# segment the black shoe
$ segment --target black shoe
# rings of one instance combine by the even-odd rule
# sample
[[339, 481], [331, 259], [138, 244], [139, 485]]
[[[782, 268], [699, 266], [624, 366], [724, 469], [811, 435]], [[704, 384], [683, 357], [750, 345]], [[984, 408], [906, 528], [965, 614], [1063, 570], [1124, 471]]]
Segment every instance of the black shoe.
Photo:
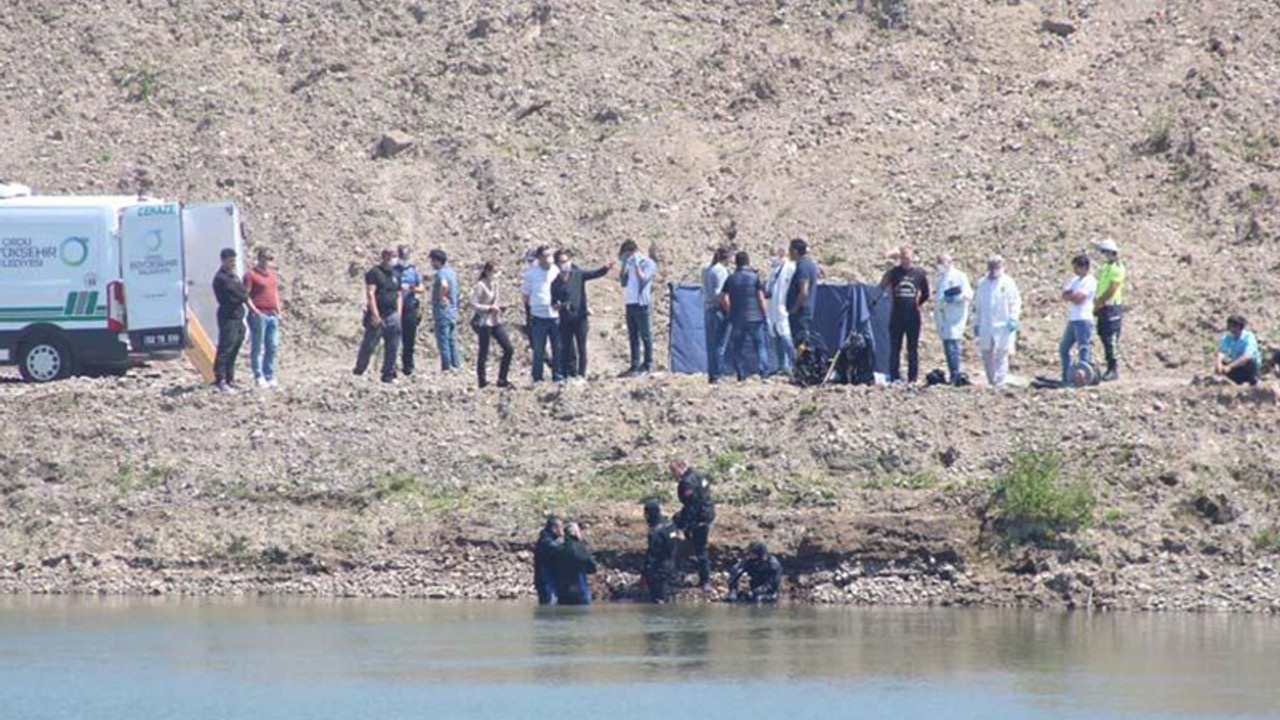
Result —
[[1114, 368], [1110, 368], [1101, 376], [1100, 380], [1103, 382], [1110, 382], [1118, 380], [1118, 373]]
[[514, 386], [511, 383], [505, 380], [501, 380], [496, 383], [496, 387], [501, 388], [510, 388]]

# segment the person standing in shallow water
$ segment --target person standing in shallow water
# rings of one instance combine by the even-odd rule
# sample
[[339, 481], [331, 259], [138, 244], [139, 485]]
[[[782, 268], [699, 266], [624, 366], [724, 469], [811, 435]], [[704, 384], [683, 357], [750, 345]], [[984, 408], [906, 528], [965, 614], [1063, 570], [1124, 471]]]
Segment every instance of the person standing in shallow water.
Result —
[[554, 604], [557, 598], [555, 580], [555, 572], [556, 558], [563, 544], [563, 525], [558, 517], [551, 515], [546, 518], [544, 526], [540, 532], [534, 550], [534, 583], [540, 605]]
[[586, 576], [597, 572], [597, 566], [589, 547], [582, 537], [581, 530], [577, 523], [570, 523], [565, 526], [563, 544], [555, 555], [554, 572], [555, 589], [558, 605], [589, 605], [593, 601]]
[[666, 602], [669, 592], [671, 580], [676, 575], [677, 530], [662, 514], [661, 506], [655, 499], [645, 503], [644, 513], [648, 530], [647, 547], [642, 576], [650, 601], [658, 604]]

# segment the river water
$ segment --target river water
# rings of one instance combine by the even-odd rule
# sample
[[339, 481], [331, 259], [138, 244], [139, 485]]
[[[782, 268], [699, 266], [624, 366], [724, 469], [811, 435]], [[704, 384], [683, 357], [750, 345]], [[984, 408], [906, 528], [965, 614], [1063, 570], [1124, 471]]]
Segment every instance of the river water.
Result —
[[538, 608], [518, 603], [459, 604], [388, 601], [290, 601], [0, 598], [0, 719], [72, 718], [93, 720], [279, 718], [572, 718], [576, 720], [766, 718], [1280, 718], [1280, 618], [1236, 615], [1064, 614], [1053, 612], [924, 609], [896, 610], [858, 608], [600, 605], [590, 608]]

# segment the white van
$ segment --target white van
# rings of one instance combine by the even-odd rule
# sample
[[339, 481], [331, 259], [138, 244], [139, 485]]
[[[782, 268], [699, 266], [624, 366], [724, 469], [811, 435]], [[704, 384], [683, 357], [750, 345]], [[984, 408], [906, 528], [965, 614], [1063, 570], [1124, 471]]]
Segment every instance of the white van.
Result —
[[203, 218], [238, 217], [233, 205], [185, 207], [179, 203], [133, 196], [32, 196], [24, 186], [0, 185], [0, 364], [17, 364], [25, 380], [44, 383], [78, 373], [119, 372], [145, 359], [175, 357], [187, 346], [187, 259], [184, 240], [190, 235], [207, 239], [199, 252], [217, 254], [218, 243], [226, 237], [225, 223], [214, 232], [196, 227]]

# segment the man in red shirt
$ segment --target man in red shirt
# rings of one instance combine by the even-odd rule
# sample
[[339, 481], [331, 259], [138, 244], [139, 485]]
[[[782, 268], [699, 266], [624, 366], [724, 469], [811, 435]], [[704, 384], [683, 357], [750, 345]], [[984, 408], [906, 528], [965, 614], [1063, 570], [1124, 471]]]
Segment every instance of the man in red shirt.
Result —
[[272, 265], [274, 258], [270, 249], [264, 247], [257, 250], [257, 262], [245, 275], [244, 284], [248, 292], [248, 319], [251, 336], [250, 362], [256, 385], [260, 387], [276, 387], [275, 363], [277, 351], [281, 308], [278, 289], [278, 275]]

